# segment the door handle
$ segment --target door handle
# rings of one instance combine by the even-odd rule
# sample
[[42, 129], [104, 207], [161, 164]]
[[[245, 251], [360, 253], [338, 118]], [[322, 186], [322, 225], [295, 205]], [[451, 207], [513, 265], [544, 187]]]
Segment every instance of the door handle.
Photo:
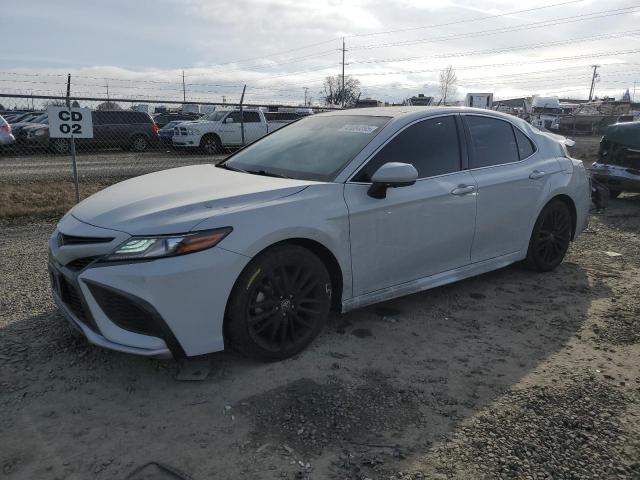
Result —
[[474, 192], [475, 190], [475, 186], [471, 185], [466, 185], [462, 184], [457, 187], [451, 191], [451, 194], [454, 195], [460, 196], [469, 194]]
[[537, 179], [543, 178], [547, 174], [543, 171], [535, 170], [530, 173], [529, 178], [532, 179], [536, 180]]

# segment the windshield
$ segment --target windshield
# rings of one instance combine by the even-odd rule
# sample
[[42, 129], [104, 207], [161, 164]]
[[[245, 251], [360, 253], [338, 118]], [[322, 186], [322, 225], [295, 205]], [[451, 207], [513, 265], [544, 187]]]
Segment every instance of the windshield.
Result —
[[226, 111], [216, 111], [206, 116], [205, 119], [209, 121], [219, 121], [223, 118], [226, 113], [229, 113]]
[[299, 179], [325, 181], [332, 181], [335, 177], [379, 132], [391, 117], [352, 115], [336, 115], [334, 116], [314, 116], [305, 118], [280, 129], [233, 155], [225, 164], [228, 167], [247, 171], [278, 175]]

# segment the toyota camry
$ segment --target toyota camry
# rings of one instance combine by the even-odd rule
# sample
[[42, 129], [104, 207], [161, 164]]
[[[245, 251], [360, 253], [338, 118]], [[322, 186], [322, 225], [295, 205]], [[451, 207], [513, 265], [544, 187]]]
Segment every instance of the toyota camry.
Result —
[[319, 334], [331, 310], [343, 312], [431, 288], [523, 261], [534, 271], [551, 271], [561, 263], [571, 241], [585, 228], [590, 202], [590, 185], [582, 162], [569, 158], [563, 138], [536, 129], [520, 119], [497, 112], [466, 108], [389, 107], [331, 112], [306, 117], [236, 152], [222, 163], [182, 167], [145, 175], [116, 184], [82, 201], [61, 219], [49, 241], [49, 271], [54, 299], [64, 315], [90, 342], [105, 348], [152, 357], [188, 357], [219, 351], [230, 344], [248, 356], [268, 360], [283, 359], [301, 351]]

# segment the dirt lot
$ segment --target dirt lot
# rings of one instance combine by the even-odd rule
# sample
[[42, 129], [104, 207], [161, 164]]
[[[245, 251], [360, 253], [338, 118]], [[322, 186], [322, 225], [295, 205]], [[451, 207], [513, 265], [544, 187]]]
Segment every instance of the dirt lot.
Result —
[[640, 235], [640, 196], [627, 195], [613, 201], [607, 213], [593, 216], [589, 230], [572, 247], [566, 261], [552, 274], [532, 274], [517, 265], [469, 280], [333, 318], [309, 350], [282, 363], [261, 364], [248, 361], [229, 351], [209, 356], [213, 371], [203, 382], [179, 382], [173, 378], [178, 366], [172, 361], [154, 361], [100, 350], [79, 339], [55, 310], [48, 291], [46, 269], [46, 238], [54, 223], [46, 220], [4, 220], [0, 251], [3, 261], [0, 303], [0, 475], [10, 479], [179, 479], [146, 464], [157, 460], [198, 479], [416, 479], [421, 478], [640, 479]]

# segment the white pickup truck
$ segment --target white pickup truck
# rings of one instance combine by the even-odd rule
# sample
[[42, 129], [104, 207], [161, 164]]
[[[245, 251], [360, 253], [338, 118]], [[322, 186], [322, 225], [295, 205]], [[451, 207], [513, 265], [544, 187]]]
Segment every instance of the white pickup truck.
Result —
[[242, 113], [236, 108], [235, 110], [218, 110], [199, 120], [180, 123], [174, 127], [172, 142], [174, 147], [191, 148], [198, 148], [209, 154], [219, 153], [223, 147], [235, 147], [242, 146], [242, 126], [241, 117], [244, 121], [244, 144], [249, 144], [301, 117], [297, 113], [281, 112], [268, 112], [258, 109], [244, 109]]

